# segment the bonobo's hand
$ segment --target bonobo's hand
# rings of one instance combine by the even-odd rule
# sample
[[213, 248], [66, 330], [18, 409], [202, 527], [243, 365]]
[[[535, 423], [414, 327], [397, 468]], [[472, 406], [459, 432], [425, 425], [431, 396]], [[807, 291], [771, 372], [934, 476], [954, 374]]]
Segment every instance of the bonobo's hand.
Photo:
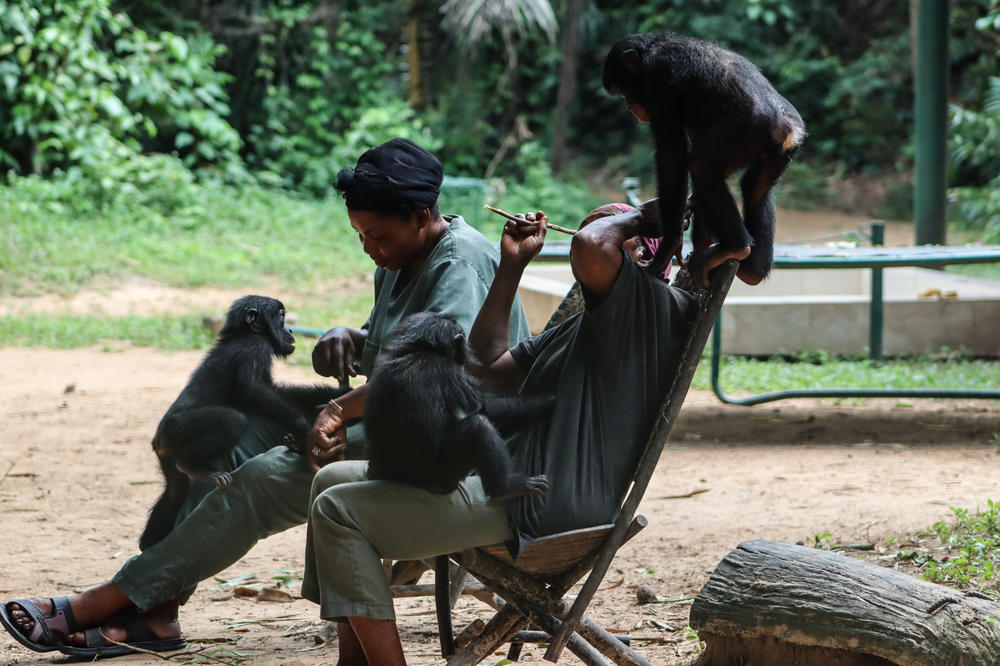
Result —
[[317, 342], [312, 353], [312, 360], [314, 371], [321, 376], [332, 377], [340, 381], [346, 380], [348, 376], [357, 376], [357, 371], [354, 366], [356, 351], [350, 332], [346, 327], [341, 326], [329, 330]]
[[501, 239], [501, 260], [511, 262], [524, 267], [536, 256], [543, 246], [546, 232], [548, 219], [542, 210], [536, 212], [518, 216], [530, 224], [521, 225], [509, 220], [505, 225]]
[[682, 219], [682, 230], [687, 231], [690, 226], [694, 213], [694, 194], [689, 194], [686, 200], [685, 210]]
[[497, 501], [505, 501], [509, 499], [526, 495], [531, 495], [540, 496], [544, 494], [548, 491], [550, 485], [549, 480], [547, 475], [542, 474], [535, 476], [517, 475], [509, 481], [510, 488], [508, 492], [495, 495], [491, 495], [491, 499]]
[[320, 468], [331, 462], [344, 460], [346, 451], [346, 430], [340, 406], [335, 401], [331, 401], [317, 417], [315, 422], [306, 439], [306, 452], [308, 463], [314, 473], [318, 472]]

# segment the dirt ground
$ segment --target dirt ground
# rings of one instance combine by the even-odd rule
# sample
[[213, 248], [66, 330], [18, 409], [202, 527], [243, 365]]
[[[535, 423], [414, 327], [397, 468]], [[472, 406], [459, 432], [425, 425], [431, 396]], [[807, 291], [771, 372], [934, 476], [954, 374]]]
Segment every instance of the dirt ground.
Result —
[[[839, 543], [875, 543], [886, 561], [892, 556], [882, 538], [909, 539], [936, 521], [949, 519], [951, 506], [974, 508], [998, 497], [1000, 462], [995, 444], [1000, 405], [986, 401], [876, 400], [842, 405], [830, 400], [796, 400], [749, 408], [724, 406], [708, 392], [691, 392], [641, 508], [650, 525], [621, 550], [591, 608], [591, 616], [614, 631], [631, 634], [633, 645], [655, 664], [690, 665], [698, 649], [685, 630], [689, 604], [720, 559], [744, 540], [758, 538], [811, 544], [819, 534]], [[134, 552], [145, 515], [160, 489], [160, 474], [148, 443], [157, 422], [200, 358], [200, 353], [169, 353], [125, 347], [115, 350], [0, 349], [0, 517], [0, 600], [67, 594], [109, 578]], [[181, 624], [193, 647], [234, 664], [238, 654], [255, 664], [304, 665], [336, 663], [336, 640], [324, 642], [315, 606], [297, 597], [302, 570], [305, 529], [300, 527], [265, 540], [214, 581], [206, 581], [181, 611]], [[409, 664], [440, 664], [431, 598], [399, 600], [396, 610]], [[244, 585], [271, 585], [278, 577], [292, 581], [290, 602], [262, 601], [235, 595], [229, 582], [252, 576]], [[4, 634], [0, 634], [0, 664], [61, 663], [63, 657], [30, 653]], [[116, 290], [80, 295], [93, 309], [130, 299], [128, 285]], [[492, 612], [470, 597], [458, 602], [456, 627]], [[310, 369], [279, 363], [279, 380], [313, 381]], [[638, 605], [634, 589], [649, 584], [663, 603]], [[235, 294], [212, 292], [192, 300], [203, 307], [206, 299], [223, 307]], [[540, 665], [543, 650], [529, 646], [520, 663]], [[133, 656], [117, 660], [128, 664], [161, 664], [159, 657]], [[804, 223], [797, 238], [821, 236]], [[42, 297], [35, 302], [42, 308], [64, 299]], [[580, 663], [567, 652], [562, 662]], [[308, 339], [296, 354], [308, 354]]]

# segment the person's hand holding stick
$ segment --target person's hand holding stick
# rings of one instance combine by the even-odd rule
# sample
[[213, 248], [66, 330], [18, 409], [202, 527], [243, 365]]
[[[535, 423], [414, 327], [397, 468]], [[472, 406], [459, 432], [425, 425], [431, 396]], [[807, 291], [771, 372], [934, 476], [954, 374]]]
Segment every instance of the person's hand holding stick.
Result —
[[[485, 208], [502, 216], [514, 222], [520, 226], [525, 227], [529, 226], [536, 227], [537, 223], [525, 219], [508, 213], [504, 211], [488, 205], [484, 205]], [[568, 228], [555, 225], [551, 223], [547, 223], [547, 228], [570, 235], [574, 235], [576, 231]]]

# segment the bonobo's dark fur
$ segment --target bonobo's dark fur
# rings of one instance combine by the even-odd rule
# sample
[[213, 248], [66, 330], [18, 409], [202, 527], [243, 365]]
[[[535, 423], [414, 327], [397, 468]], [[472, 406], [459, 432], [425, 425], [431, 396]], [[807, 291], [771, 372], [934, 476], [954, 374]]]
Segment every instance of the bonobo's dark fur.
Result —
[[171, 531], [189, 489], [189, 477], [227, 487], [233, 480], [228, 472], [215, 466], [230, 452], [248, 426], [248, 414], [274, 420], [287, 428], [286, 443], [302, 452], [316, 407], [343, 393], [344, 389], [324, 385], [306, 386], [275, 385], [272, 378], [273, 358], [289, 356], [294, 350], [294, 337], [284, 323], [285, 311], [281, 301], [262, 296], [248, 295], [233, 302], [216, 343], [193, 373], [187, 384], [161, 420], [152, 441], [166, 481], [164, 493], [154, 505], [140, 540], [140, 548], [144, 550], [158, 542]]
[[468, 370], [473, 362], [462, 328], [448, 317], [431, 313], [418, 313], [408, 317], [400, 323], [379, 356], [369, 382], [364, 422], [369, 451], [369, 478], [405, 482], [438, 492], [450, 492], [474, 470], [478, 470], [485, 492], [494, 499], [504, 499], [529, 493], [542, 494], [549, 486], [545, 475], [529, 476], [515, 472], [505, 444], [492, 421], [503, 427], [514, 426], [517, 420], [546, 413], [555, 401], [552, 396], [503, 395], [485, 392]]
[[[715, 257], [752, 248], [749, 256], [741, 262], [739, 277], [753, 285], [768, 275], [772, 265], [775, 215], [772, 189], [806, 135], [804, 123], [795, 108], [774, 89], [756, 66], [747, 59], [712, 42], [675, 34], [641, 34], [625, 37], [612, 46], [604, 64], [603, 81], [605, 89], [646, 110], [655, 142], [659, 209], [664, 239], [648, 269], [653, 274], [661, 273], [680, 242], [690, 173], [694, 194], [694, 226], [691, 234], [696, 248], [688, 271], [705, 287], [708, 281], [705, 265]], [[743, 219], [725, 181], [728, 176], [742, 169]], [[719, 246], [705, 250], [714, 239]]]

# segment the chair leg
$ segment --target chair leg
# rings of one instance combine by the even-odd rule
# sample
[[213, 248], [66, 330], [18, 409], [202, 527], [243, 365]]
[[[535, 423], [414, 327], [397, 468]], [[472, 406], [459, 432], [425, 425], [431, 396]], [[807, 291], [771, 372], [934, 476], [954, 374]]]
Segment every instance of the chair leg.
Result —
[[439, 636], [442, 655], [446, 660], [456, 653], [454, 634], [451, 615], [451, 593], [449, 581], [449, 558], [445, 554], [435, 558], [435, 599]]
[[453, 608], [459, 598], [464, 591], [466, 582], [469, 577], [469, 572], [463, 567], [452, 568], [450, 575], [449, 594], [449, 605]]
[[504, 644], [520, 630], [525, 628], [528, 624], [528, 619], [522, 615], [510, 604], [500, 609], [490, 620], [481, 634], [470, 642], [457, 654], [448, 660], [448, 666], [474, 666], [480, 663], [485, 657]]

